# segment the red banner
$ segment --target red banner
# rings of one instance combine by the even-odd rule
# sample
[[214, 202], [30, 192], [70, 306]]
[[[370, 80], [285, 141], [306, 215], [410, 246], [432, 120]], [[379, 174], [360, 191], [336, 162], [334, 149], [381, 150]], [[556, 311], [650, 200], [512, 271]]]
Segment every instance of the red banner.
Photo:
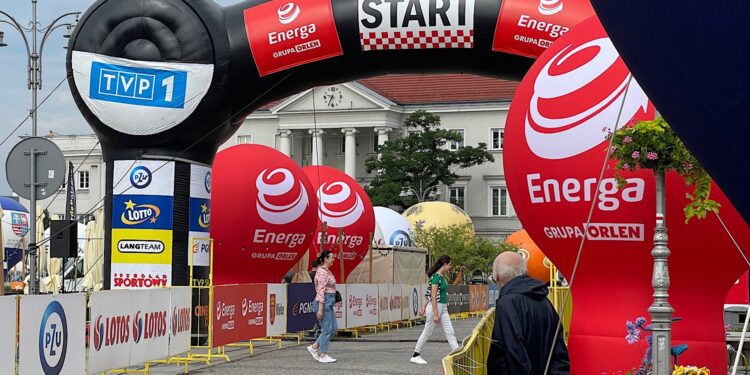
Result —
[[[629, 72], [597, 19], [591, 18], [564, 35], [536, 61], [518, 88], [506, 121], [504, 165], [509, 193], [519, 217], [532, 239], [569, 280], [582, 242], [583, 248], [572, 288], [574, 312], [570, 330], [569, 349], [573, 374], [596, 374], [623, 371], [639, 366], [642, 358], [637, 346], [629, 346], [625, 339], [626, 321], [648, 315], [648, 308], [652, 301], [653, 243], [655, 220], [655, 180], [651, 171], [623, 173], [626, 183], [621, 189], [614, 178], [613, 162], [606, 162], [607, 135], [617, 126], [626, 126], [634, 119], [652, 118], [655, 110]], [[683, 210], [689, 190], [678, 175], [667, 174], [666, 220], [669, 237], [670, 302], [675, 310], [674, 316], [684, 318], [673, 325], [673, 344], [688, 343], [690, 349], [680, 357], [680, 362], [708, 367], [721, 374], [726, 368], [726, 347], [723, 324], [722, 305], [728, 290], [746, 268], [731, 239], [715, 215], [685, 223]], [[750, 249], [750, 230], [717, 186], [712, 185], [712, 198], [721, 204], [720, 216], [742, 249]], [[604, 180], [597, 182], [604, 167]]]
[[237, 290], [239, 303], [238, 316], [238, 337], [239, 341], [245, 341], [253, 339], [262, 338], [266, 336], [266, 328], [267, 324], [266, 320], [267, 304], [267, 284], [246, 284], [239, 285]]
[[[368, 196], [362, 187], [354, 179], [337, 169], [324, 166], [309, 166], [302, 169], [313, 185], [319, 200], [319, 220], [317, 234], [321, 231], [323, 222], [327, 223], [327, 230], [324, 236], [317, 235], [311, 247], [311, 256], [316, 258], [318, 253], [325, 250], [331, 251], [336, 254], [336, 260], [330, 269], [336, 277], [338, 281], [343, 283], [351, 272], [364, 258], [368, 249], [370, 236], [374, 233], [375, 223], [374, 209]], [[339, 250], [338, 241], [340, 228], [343, 246], [344, 272], [344, 278], [340, 280]]]
[[263, 76], [304, 64], [342, 55], [343, 51], [339, 39], [330, 0], [274, 0], [246, 9], [244, 15], [247, 37], [259, 74]]
[[214, 283], [218, 285], [239, 283], [278, 282], [299, 260], [306, 251], [312, 240], [313, 229], [317, 222], [317, 200], [314, 189], [300, 167], [284, 154], [266, 146], [249, 144], [231, 147], [217, 154], [213, 169], [211, 236], [214, 240]]
[[240, 308], [239, 289], [238, 285], [213, 286], [213, 295], [212, 318], [213, 322], [212, 329], [212, 347], [216, 347], [237, 342], [239, 338], [239, 329], [238, 325]]
[[535, 58], [542, 54], [557, 38], [563, 35], [576, 25], [595, 14], [588, 0], [540, 0], [536, 1], [506, 0], [503, 2], [496, 27], [493, 44], [493, 51], [505, 52]]

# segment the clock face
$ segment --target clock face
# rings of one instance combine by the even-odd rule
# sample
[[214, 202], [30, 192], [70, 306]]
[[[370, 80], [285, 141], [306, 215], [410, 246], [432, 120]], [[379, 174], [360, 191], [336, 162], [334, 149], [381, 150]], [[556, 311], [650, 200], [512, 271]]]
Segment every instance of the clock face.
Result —
[[343, 99], [343, 94], [341, 90], [337, 86], [333, 86], [326, 89], [323, 94], [324, 104], [329, 107], [332, 108], [336, 107], [342, 103]]

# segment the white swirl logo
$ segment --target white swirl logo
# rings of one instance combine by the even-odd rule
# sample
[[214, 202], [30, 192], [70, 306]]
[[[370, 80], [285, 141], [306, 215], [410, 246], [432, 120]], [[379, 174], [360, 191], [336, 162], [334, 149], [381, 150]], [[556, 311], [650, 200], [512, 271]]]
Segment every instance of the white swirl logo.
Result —
[[543, 15], [547, 15], [548, 16], [556, 14], [563, 10], [563, 0], [540, 0], [540, 3], [538, 7], [538, 11]]
[[[320, 206], [319, 213], [321, 221], [326, 222], [329, 227], [342, 228], [352, 225], [360, 218], [364, 211], [364, 204], [360, 196], [351, 190], [349, 186], [343, 182], [335, 182], [328, 185], [324, 182], [318, 190], [318, 195], [320, 202]], [[354, 204], [350, 207], [344, 210], [336, 211], [329, 209], [329, 206], [336, 206], [342, 204], [352, 197], [352, 193], [356, 198]], [[331, 195], [326, 192], [332, 190], [337, 187], [341, 188], [340, 191]]]
[[290, 2], [285, 4], [278, 8], [277, 12], [279, 21], [282, 24], [286, 25], [295, 21], [300, 14], [301, 11], [299, 6], [293, 3], [294, 2]]
[[[266, 199], [269, 197], [282, 197], [290, 193], [295, 185], [295, 178], [288, 169], [278, 168], [267, 174], [268, 169], [264, 169], [259, 175], [256, 180], [256, 187], [258, 190], [258, 199], [256, 203], [256, 207], [259, 215], [263, 220], [270, 224], [281, 225], [290, 223], [298, 219], [304, 212], [309, 204], [307, 192], [301, 181], [298, 182], [299, 186], [299, 194], [289, 204], [277, 204], [271, 203]], [[279, 173], [284, 176], [283, 180], [274, 184], [267, 182]]]
[[[534, 84], [534, 91], [525, 123], [525, 134], [529, 147], [534, 154], [544, 159], [562, 159], [574, 156], [587, 151], [603, 142], [607, 132], [603, 128], [615, 123], [622, 105], [622, 112], [617, 128], [626, 124], [643, 108], [644, 112], [648, 107], [648, 98], [635, 80], [630, 80], [630, 72], [624, 75], [614, 91], [605, 98], [582, 112], [568, 117], [546, 116], [540, 112], [540, 102], [546, 102], [545, 107], [549, 108], [552, 101], [572, 94], [583, 99], [590, 97], [587, 92], [593, 82], [610, 71], [620, 58], [615, 48], [607, 37], [593, 40], [574, 48], [570, 44], [553, 57], [541, 70]], [[550, 68], [560, 66], [568, 59], [588, 48], [598, 48], [598, 53], [587, 62], [574, 69], [558, 75], [550, 74]]]

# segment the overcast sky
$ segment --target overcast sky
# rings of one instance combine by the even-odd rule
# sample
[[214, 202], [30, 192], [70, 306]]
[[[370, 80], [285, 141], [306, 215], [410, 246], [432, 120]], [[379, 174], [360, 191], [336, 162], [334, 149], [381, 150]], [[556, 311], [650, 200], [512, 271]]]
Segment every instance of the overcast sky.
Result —
[[[67, 82], [63, 82], [61, 86], [50, 95], [52, 91], [65, 77], [65, 50], [68, 40], [62, 37], [66, 30], [62, 27], [54, 31], [46, 42], [42, 57], [43, 63], [42, 88], [38, 95], [39, 104], [49, 94], [49, 99], [38, 108], [38, 135], [43, 135], [51, 131], [63, 134], [91, 134], [92, 131], [83, 118], [74, 103]], [[9, 46], [0, 48], [0, 142], [29, 114], [31, 106], [31, 91], [27, 89], [27, 52], [22, 38], [19, 33], [7, 24], [0, 22], [0, 31], [5, 32], [5, 42]], [[39, 0], [37, 7], [37, 20], [44, 28], [58, 16], [68, 12], [84, 12], [95, 0]], [[31, 119], [27, 120], [0, 148], [2, 159], [0, 167], [0, 195], [9, 195], [10, 191], [5, 176], [5, 159], [12, 148], [19, 140], [19, 136], [31, 134]], [[0, 0], [0, 10], [9, 14], [24, 26], [28, 26], [31, 20], [31, 0]], [[227, 5], [236, 3], [240, 0], [215, 0], [218, 4]], [[1, 13], [0, 20], [7, 20]], [[27, 34], [27, 38], [31, 41], [31, 34]], [[37, 39], [41, 42], [41, 33]], [[65, 20], [73, 20], [72, 16]]]

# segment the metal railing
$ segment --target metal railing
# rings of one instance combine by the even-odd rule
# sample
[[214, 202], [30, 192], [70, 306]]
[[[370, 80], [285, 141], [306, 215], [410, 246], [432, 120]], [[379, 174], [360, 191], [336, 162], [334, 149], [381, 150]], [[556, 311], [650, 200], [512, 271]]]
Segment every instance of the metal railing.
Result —
[[475, 327], [470, 335], [463, 341], [463, 346], [450, 354], [443, 359], [443, 369], [445, 375], [471, 374], [472, 375], [487, 375], [486, 362], [488, 357], [494, 323], [495, 309], [491, 307]]

